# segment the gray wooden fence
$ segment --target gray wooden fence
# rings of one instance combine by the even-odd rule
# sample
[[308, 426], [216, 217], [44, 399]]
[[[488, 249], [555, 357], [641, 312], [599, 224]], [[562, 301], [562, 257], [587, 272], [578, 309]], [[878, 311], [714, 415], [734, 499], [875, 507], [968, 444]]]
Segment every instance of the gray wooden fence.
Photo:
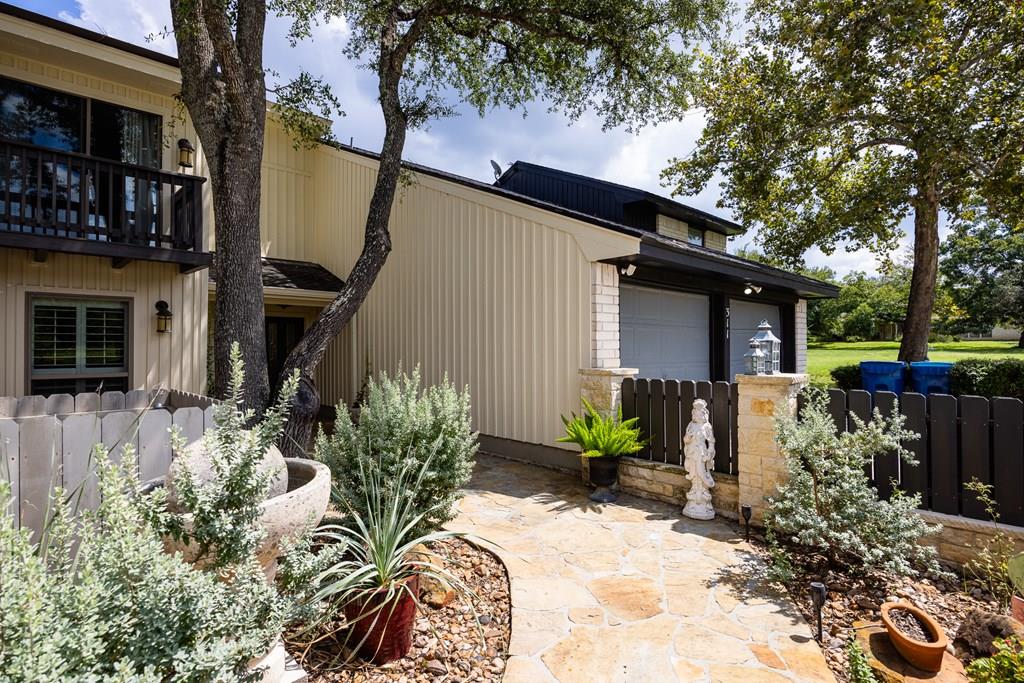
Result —
[[101, 443], [108, 448], [114, 461], [120, 458], [124, 446], [131, 443], [137, 454], [139, 476], [143, 481], [164, 475], [171, 461], [170, 428], [176, 426], [187, 443], [197, 440], [212, 423], [212, 399], [174, 391], [132, 391], [95, 394], [13, 397], [0, 397], [0, 478], [10, 481], [13, 494], [15, 524], [41, 532], [50, 514], [52, 492], [57, 486], [76, 493], [71, 498], [75, 509], [92, 509], [96, 503], [96, 484], [93, 464], [93, 447]]
[[992, 485], [1002, 522], [1024, 527], [1024, 403], [1015, 398], [986, 398], [974, 396], [924, 395], [908, 392], [899, 395], [882, 391], [871, 394], [863, 390], [844, 391], [831, 388], [829, 394], [829, 409], [838, 431], [851, 431], [856, 427], [850, 414], [868, 422], [876, 406], [883, 415], [889, 415], [898, 397], [900, 413], [906, 417], [906, 428], [921, 435], [921, 439], [905, 442], [904, 447], [913, 453], [919, 465], [906, 465], [894, 452], [878, 456], [866, 470], [883, 498], [890, 496], [895, 485], [906, 492], [921, 494], [923, 509], [980, 519], [988, 518], [983, 506], [965, 485], [974, 479]]

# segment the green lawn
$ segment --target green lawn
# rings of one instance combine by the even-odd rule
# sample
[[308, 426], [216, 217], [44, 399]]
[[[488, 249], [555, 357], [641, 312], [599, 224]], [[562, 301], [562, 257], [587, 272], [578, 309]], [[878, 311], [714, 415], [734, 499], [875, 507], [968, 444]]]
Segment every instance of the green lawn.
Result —
[[[831, 383], [830, 369], [841, 365], [854, 364], [864, 360], [897, 360], [899, 342], [808, 342], [808, 371], [815, 383]], [[961, 342], [937, 343], [929, 345], [930, 351], [929, 360], [940, 361], [954, 361], [974, 357], [997, 359], [997, 358], [1014, 357], [1024, 359], [1024, 349], [1017, 348], [1016, 342], [963, 341]]]

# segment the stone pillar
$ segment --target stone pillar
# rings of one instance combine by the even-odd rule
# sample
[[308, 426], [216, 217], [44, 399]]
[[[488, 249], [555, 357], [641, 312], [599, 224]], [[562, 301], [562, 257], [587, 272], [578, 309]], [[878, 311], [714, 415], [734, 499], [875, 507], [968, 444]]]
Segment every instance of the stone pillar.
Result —
[[737, 375], [738, 393], [738, 457], [739, 465], [738, 480], [739, 490], [738, 501], [740, 506], [749, 505], [752, 509], [752, 523], [761, 524], [766, 504], [766, 498], [775, 492], [777, 484], [783, 481], [786, 475], [785, 461], [776, 441], [776, 416], [782, 415], [795, 416], [797, 409], [797, 395], [808, 382], [808, 376], [803, 374], [777, 374], [773, 375]]
[[[621, 405], [621, 384], [624, 378], [634, 378], [639, 371], [634, 368], [585, 368], [579, 370], [581, 378], [581, 397], [591, 404], [598, 411], [607, 414], [617, 413]], [[581, 458], [581, 474], [583, 482], [589, 484], [589, 458]]]

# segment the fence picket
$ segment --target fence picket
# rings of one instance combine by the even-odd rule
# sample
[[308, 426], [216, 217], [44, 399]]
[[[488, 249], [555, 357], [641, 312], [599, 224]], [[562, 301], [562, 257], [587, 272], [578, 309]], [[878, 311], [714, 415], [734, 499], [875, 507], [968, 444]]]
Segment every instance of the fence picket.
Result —
[[846, 392], [839, 389], [828, 389], [828, 408], [836, 427], [836, 432], [841, 433], [846, 432], [848, 428], [847, 409], [847, 399]]
[[739, 469], [740, 465], [738, 455], [738, 384], [732, 383], [730, 387], [730, 460], [732, 473], [739, 475]]
[[630, 419], [636, 416], [636, 396], [635, 383], [632, 378], [627, 378], [622, 381], [621, 396], [621, 402], [624, 421]]
[[975, 494], [963, 488], [963, 485], [975, 479], [983, 484], [993, 484], [990, 456], [990, 408], [988, 399], [975, 396], [961, 396], [959, 400], [960, 418], [961, 486], [961, 509], [963, 515], [979, 519], [986, 519], [987, 515], [984, 506], [977, 499]]
[[87, 393], [83, 393], [75, 395], [75, 413], [96, 412], [100, 410], [101, 404], [99, 394], [92, 392]]
[[171, 460], [170, 430], [172, 423], [171, 413], [164, 410], [149, 410], [142, 415], [139, 426], [138, 434], [139, 452], [138, 462], [140, 481], [147, 481], [164, 475], [168, 470]]
[[[649, 381], [645, 379], [639, 379], [636, 383], [636, 396], [638, 423], [642, 433], [648, 437], [652, 437], [649, 392]], [[647, 444], [636, 456], [649, 459], [652, 457], [651, 445]]]
[[140, 410], [148, 408], [150, 404], [151, 392], [144, 390], [131, 390], [125, 394], [125, 408], [131, 410]]
[[712, 400], [712, 384], [708, 381], [698, 381], [696, 384], [696, 397], [705, 400], [710, 407]]
[[53, 394], [45, 399], [44, 408], [44, 413], [50, 415], [66, 415], [74, 412], [74, 397], [69, 394]]
[[67, 416], [62, 422], [62, 445], [63, 481], [71, 500], [71, 508], [74, 512], [95, 509], [98, 502], [97, 487], [93, 457], [95, 444], [102, 442], [101, 429], [101, 419], [99, 413], [78, 413]]
[[[870, 393], [862, 390], [850, 390], [847, 401], [849, 415], [858, 417], [861, 421], [866, 422], [870, 419], [872, 411], [872, 397]], [[865, 472], [869, 479], [874, 480], [875, 478], [873, 463], [867, 463], [865, 466]], [[856, 423], [851, 416], [847, 421], [848, 431], [853, 432], [856, 430]]]
[[[19, 443], [20, 445], [19, 426], [15, 420], [8, 418], [0, 418], [0, 478], [8, 481], [11, 485], [11, 493], [15, 506], [19, 506], [20, 492]], [[19, 520], [15, 514], [14, 527], [20, 527]]]
[[921, 508], [928, 509], [931, 503], [931, 493], [929, 487], [929, 477], [928, 420], [926, 396], [915, 393], [902, 393], [900, 397], [900, 412], [906, 417], [905, 428], [920, 435], [918, 439], [905, 441], [902, 446], [912, 453], [917, 465], [910, 465], [905, 462], [901, 463], [901, 485], [904, 491], [910, 493], [917, 493], [921, 495]]
[[[875, 485], [881, 497], [887, 499], [891, 496], [893, 489], [893, 481], [899, 481], [899, 457], [896, 452], [892, 451], [875, 456], [874, 461], [874, 479]], [[886, 391], [875, 392], [874, 398], [876, 406], [880, 413], [886, 417], [890, 416], [897, 399], [896, 394]]]
[[58, 481], [58, 464], [61, 448], [61, 422], [53, 416], [33, 416], [21, 419], [19, 423], [20, 434], [19, 453], [20, 501], [19, 510], [22, 526], [33, 530], [32, 542], [39, 542], [50, 511], [51, 492]]
[[104, 411], [125, 410], [125, 396], [123, 392], [119, 391], [105, 391], [100, 396], [100, 409]]
[[108, 449], [111, 461], [117, 463], [121, 462], [124, 448], [130, 446], [138, 453], [138, 422], [140, 415], [139, 411], [117, 410], [102, 415], [101, 422], [101, 440], [104, 445]]
[[666, 462], [665, 437], [665, 412], [664, 381], [660, 379], [653, 379], [649, 382], [650, 398], [650, 415], [651, 425], [650, 432], [652, 439], [651, 445], [652, 459], [659, 462]]
[[991, 402], [992, 414], [992, 441], [994, 457], [993, 468], [993, 477], [996, 484], [994, 493], [1003, 522], [1019, 526], [1024, 525], [1024, 403], [1015, 398], [993, 398]]
[[960, 473], [959, 469], [957, 421], [957, 399], [952, 396], [931, 393], [928, 397], [929, 421], [929, 447], [931, 454], [931, 490], [932, 494], [931, 509], [943, 513], [955, 515], [959, 513]]
[[186, 445], [194, 442], [201, 438], [204, 430], [204, 419], [203, 412], [200, 408], [194, 407], [186, 407], [175, 410], [172, 417], [172, 422], [174, 426], [178, 427]]
[[679, 465], [683, 464], [681, 436], [686, 424], [686, 416], [680, 412], [680, 388], [678, 380], [667, 380], [664, 384], [665, 412], [665, 462]]
[[17, 399], [13, 397], [0, 397], [0, 418], [12, 418], [16, 416]]
[[729, 423], [730, 411], [730, 386], [728, 382], [718, 381], [713, 384], [712, 389], [711, 417], [715, 439], [715, 450], [714, 471], [727, 473], [731, 472], [730, 465], [730, 437], [731, 431]]

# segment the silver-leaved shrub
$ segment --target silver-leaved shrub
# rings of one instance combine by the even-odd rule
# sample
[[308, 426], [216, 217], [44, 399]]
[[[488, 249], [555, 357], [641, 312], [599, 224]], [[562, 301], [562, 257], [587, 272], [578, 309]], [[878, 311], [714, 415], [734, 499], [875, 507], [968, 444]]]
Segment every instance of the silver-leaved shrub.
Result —
[[60, 490], [44, 549], [33, 543], [28, 529], [16, 529], [7, 508], [11, 503], [10, 483], [0, 481], [0, 606], [0, 679], [14, 683], [72, 681], [208, 682], [245, 679], [245, 662], [267, 651], [281, 628], [287, 606], [253, 561], [234, 566], [232, 581], [220, 580], [215, 573], [200, 570], [164, 550], [160, 531], [152, 524], [160, 498], [140, 495], [133, 470], [133, 452], [127, 447], [120, 465], [111, 463], [104, 448], [97, 446], [96, 457], [100, 502], [96, 510], [82, 512], [72, 522]]
[[331, 469], [334, 484], [333, 497], [338, 508], [356, 510], [365, 517], [366, 493], [363, 489], [361, 469], [381, 472], [383, 481], [395, 481], [411, 459], [421, 464], [430, 461], [429, 469], [415, 495], [415, 512], [425, 514], [413, 533], [418, 535], [438, 528], [453, 517], [459, 489], [470, 479], [473, 457], [478, 449], [477, 436], [471, 426], [469, 388], [459, 393], [445, 377], [441, 383], [421, 390], [421, 378], [418, 368], [410, 376], [400, 370], [394, 377], [384, 373], [366, 383], [366, 396], [358, 411], [358, 423], [354, 422], [344, 404], [338, 404], [335, 431], [330, 437], [319, 433], [315, 448], [316, 457]]
[[798, 562], [815, 553], [833, 566], [842, 565], [861, 570], [878, 570], [911, 576], [922, 570], [938, 571], [936, 550], [918, 543], [922, 537], [938, 533], [941, 527], [926, 524], [916, 512], [921, 497], [896, 491], [889, 500], [880, 500], [864, 469], [877, 454], [896, 453], [906, 468], [918, 464], [902, 444], [920, 437], [904, 428], [905, 419], [895, 405], [891, 415], [884, 416], [876, 409], [867, 424], [851, 414], [856, 429], [839, 434], [828, 410], [827, 396], [820, 389], [805, 390], [806, 402], [798, 418], [782, 417], [777, 420], [778, 443], [785, 456], [788, 479], [769, 500], [765, 521], [767, 532], [780, 544], [775, 548], [776, 568], [784, 571], [787, 562]]

